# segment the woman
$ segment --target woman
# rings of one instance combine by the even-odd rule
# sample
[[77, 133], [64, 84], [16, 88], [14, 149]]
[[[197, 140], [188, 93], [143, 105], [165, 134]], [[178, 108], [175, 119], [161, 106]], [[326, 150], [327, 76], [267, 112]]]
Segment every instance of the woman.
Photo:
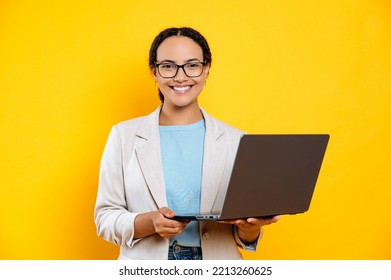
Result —
[[213, 209], [221, 209], [222, 201], [226, 190], [236, 151], [242, 132], [215, 119], [199, 107], [198, 98], [205, 85], [211, 64], [212, 58], [208, 43], [200, 33], [190, 28], [170, 28], [161, 32], [155, 39], [150, 50], [149, 63], [152, 74], [159, 88], [159, 94], [162, 104], [157, 110], [149, 115], [120, 123], [112, 128], [102, 157], [98, 195], [95, 210], [95, 220], [99, 236], [120, 246], [120, 259], [242, 259], [238, 246], [254, 252], [262, 235], [262, 226], [276, 222], [278, 217], [270, 219], [257, 219], [253, 218], [224, 222], [182, 222], [169, 219], [176, 213], [186, 213], [200, 210], [207, 212]]

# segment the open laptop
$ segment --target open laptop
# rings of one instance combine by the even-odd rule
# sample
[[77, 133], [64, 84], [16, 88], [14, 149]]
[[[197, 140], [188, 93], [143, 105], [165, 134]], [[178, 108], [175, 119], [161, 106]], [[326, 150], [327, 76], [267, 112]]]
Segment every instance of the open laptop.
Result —
[[227, 220], [254, 217], [268, 218], [277, 215], [304, 213], [308, 211], [329, 139], [329, 134], [244, 134], [240, 141], [222, 209], [220, 213], [201, 213], [179, 214], [172, 219], [179, 220]]

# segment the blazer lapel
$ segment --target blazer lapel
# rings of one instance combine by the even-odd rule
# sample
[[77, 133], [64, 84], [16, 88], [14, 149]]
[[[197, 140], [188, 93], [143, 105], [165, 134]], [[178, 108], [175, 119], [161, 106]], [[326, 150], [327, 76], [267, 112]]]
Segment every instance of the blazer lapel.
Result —
[[222, 131], [214, 120], [206, 112], [202, 111], [205, 119], [206, 129], [204, 149], [203, 170], [202, 186], [201, 193], [201, 204], [200, 208], [201, 212], [206, 212], [214, 210], [215, 202], [219, 195], [220, 185], [225, 167], [227, 155], [226, 146], [221, 143], [222, 138], [224, 136]]
[[139, 139], [136, 149], [137, 158], [141, 169], [148, 187], [155, 201], [158, 208], [165, 206], [167, 206], [167, 202], [164, 183], [162, 163], [161, 162], [160, 141], [158, 127], [158, 119], [161, 108], [160, 106], [158, 109], [145, 118], [144, 122], [141, 124], [139, 129], [136, 134]]

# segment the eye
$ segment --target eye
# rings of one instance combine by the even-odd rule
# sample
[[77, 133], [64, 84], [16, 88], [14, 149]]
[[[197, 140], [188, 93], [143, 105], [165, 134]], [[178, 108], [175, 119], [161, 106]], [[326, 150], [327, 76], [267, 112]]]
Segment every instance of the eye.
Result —
[[176, 65], [171, 63], [162, 63], [161, 65], [160, 63], [160, 68], [164, 70], [168, 70], [175, 69], [176, 67]]
[[190, 63], [189, 63], [185, 66], [190, 69], [195, 69], [201, 66], [201, 63], [199, 62], [192, 62]]

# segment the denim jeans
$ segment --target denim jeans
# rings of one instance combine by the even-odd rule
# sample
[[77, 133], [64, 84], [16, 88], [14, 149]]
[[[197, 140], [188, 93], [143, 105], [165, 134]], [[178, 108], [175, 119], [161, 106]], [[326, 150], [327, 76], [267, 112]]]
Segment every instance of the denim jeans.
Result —
[[174, 243], [169, 247], [168, 260], [202, 260], [202, 256], [201, 247], [187, 247], [179, 245], [178, 245], [176, 241], [174, 241]]

